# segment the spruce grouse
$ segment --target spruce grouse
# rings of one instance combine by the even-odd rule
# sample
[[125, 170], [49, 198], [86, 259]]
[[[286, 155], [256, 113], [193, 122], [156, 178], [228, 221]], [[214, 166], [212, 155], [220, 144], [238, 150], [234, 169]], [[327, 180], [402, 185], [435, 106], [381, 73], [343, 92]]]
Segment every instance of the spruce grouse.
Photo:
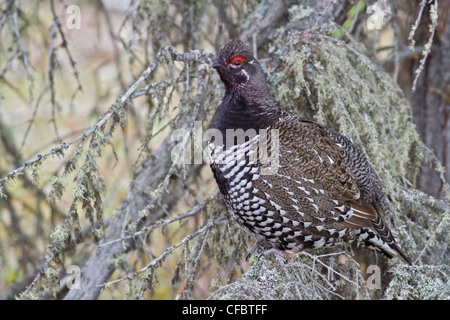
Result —
[[250, 48], [241, 40], [231, 40], [217, 52], [217, 59], [211, 66], [217, 70], [227, 90], [210, 123], [210, 128], [216, 131], [208, 146], [210, 151], [210, 164], [216, 181], [228, 207], [244, 230], [257, 236], [258, 241], [249, 253], [263, 244], [288, 258], [305, 249], [327, 247], [343, 241], [348, 242], [356, 240], [385, 253], [389, 258], [396, 257], [410, 263], [395, 241], [383, 216], [387, 206], [381, 183], [376, 173], [362, 152], [346, 137], [322, 125], [284, 110], [270, 94], [263, 69]]

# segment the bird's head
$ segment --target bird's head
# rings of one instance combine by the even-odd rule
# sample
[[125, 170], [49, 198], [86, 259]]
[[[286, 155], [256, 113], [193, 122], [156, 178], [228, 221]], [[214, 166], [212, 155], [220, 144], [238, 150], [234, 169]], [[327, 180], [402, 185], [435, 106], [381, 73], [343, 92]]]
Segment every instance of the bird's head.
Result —
[[264, 75], [261, 67], [259, 63], [255, 58], [253, 52], [250, 47], [240, 40], [231, 40], [222, 47], [218, 52], [216, 61], [212, 63], [211, 67], [216, 68], [222, 81], [225, 85], [228, 92], [238, 91], [243, 89], [250, 84], [254, 84], [260, 82], [265, 83]]

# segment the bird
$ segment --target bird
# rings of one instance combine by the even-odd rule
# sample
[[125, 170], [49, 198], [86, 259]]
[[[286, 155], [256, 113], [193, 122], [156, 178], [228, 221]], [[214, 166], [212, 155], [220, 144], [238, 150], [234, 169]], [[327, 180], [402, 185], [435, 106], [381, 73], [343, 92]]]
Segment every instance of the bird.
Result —
[[376, 172], [365, 155], [350, 139], [328, 127], [283, 108], [270, 93], [269, 85], [261, 65], [248, 45], [239, 39], [232, 39], [217, 51], [217, 57], [210, 66], [216, 70], [225, 87], [225, 95], [210, 121], [209, 129], [214, 131], [208, 145], [210, 166], [215, 180], [229, 210], [246, 232], [256, 237], [256, 243], [249, 251], [247, 257], [263, 245], [265, 252], [276, 252], [288, 261], [301, 251], [333, 246], [339, 243], [356, 241], [385, 254], [388, 258], [401, 260], [411, 265], [410, 259], [404, 254], [395, 240], [385, 218], [388, 207], [382, 184]]

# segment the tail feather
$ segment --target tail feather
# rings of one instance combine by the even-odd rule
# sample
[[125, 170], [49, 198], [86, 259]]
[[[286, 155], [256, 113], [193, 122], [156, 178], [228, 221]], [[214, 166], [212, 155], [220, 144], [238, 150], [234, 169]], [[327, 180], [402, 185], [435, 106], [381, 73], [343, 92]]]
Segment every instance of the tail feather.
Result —
[[400, 258], [401, 260], [410, 265], [412, 265], [412, 263], [411, 261], [400, 248], [397, 243], [393, 242], [390, 246], [394, 251], [396, 255], [396, 257]]
[[412, 266], [412, 262], [410, 260], [403, 252], [395, 241], [393, 241], [390, 243], [387, 242], [374, 231], [368, 228], [363, 228], [359, 230], [359, 234], [356, 235], [358, 240], [362, 242], [367, 246], [371, 248], [379, 250], [384, 253], [387, 257], [391, 259], [395, 257]]

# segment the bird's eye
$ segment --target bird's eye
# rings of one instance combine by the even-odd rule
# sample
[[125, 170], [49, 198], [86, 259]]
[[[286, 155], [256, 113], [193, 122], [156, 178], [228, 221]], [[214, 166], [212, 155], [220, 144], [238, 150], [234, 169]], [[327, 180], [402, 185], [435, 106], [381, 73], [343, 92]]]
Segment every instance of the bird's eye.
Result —
[[241, 56], [235, 56], [235, 57], [231, 59], [231, 64], [235, 65], [236, 66], [240, 66], [243, 62], [244, 64], [245, 59]]

